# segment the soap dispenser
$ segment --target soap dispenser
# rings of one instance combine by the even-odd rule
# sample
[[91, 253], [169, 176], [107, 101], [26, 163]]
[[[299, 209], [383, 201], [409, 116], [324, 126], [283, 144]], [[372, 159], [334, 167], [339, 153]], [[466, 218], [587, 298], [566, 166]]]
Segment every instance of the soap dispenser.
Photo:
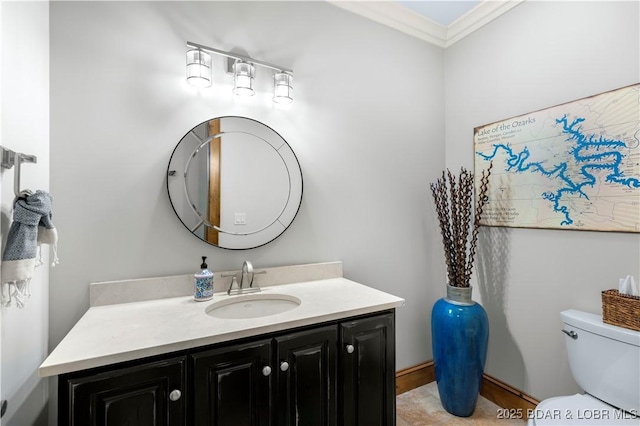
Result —
[[194, 299], [197, 301], [205, 301], [211, 299], [213, 296], [213, 288], [214, 274], [207, 269], [206, 256], [202, 256], [202, 264], [200, 265], [201, 271], [195, 274], [194, 275]]

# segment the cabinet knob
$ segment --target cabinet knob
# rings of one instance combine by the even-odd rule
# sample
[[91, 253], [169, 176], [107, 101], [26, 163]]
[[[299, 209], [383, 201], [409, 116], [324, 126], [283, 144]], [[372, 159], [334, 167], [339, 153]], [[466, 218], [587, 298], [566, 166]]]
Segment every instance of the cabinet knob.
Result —
[[178, 401], [181, 397], [181, 391], [177, 389], [174, 390], [169, 393], [169, 399], [172, 401]]
[[280, 363], [280, 370], [284, 372], [288, 370], [289, 369], [289, 365], [288, 362], [284, 361]]
[[352, 353], [353, 353], [355, 348], [354, 347], [353, 345], [349, 344], [347, 346], [346, 344], [346, 349], [347, 353], [351, 354]]
[[270, 375], [272, 370], [270, 366], [264, 366], [262, 370], [262, 374], [265, 376], [269, 376]]

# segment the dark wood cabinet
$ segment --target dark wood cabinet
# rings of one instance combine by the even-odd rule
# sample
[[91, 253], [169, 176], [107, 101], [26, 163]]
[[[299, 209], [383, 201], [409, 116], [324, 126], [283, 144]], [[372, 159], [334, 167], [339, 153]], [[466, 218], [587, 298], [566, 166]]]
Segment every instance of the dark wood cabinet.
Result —
[[194, 426], [223, 426], [228, 425], [267, 426], [272, 424], [280, 426], [297, 425], [337, 425], [336, 360], [337, 330], [335, 325], [278, 336], [269, 339], [205, 351], [190, 356], [193, 364]]
[[337, 391], [336, 387], [337, 363], [336, 357], [337, 341], [337, 329], [334, 325], [298, 332], [275, 338], [276, 344], [277, 389], [276, 412], [276, 426], [293, 426], [297, 425], [314, 426], [332, 426], [337, 424]]
[[272, 389], [271, 359], [272, 355], [270, 339], [251, 343], [235, 345], [197, 353], [191, 356], [193, 364], [194, 402], [194, 426], [223, 426], [227, 425], [266, 426], [271, 425]]
[[209, 426], [357, 426], [395, 426], [395, 333], [394, 310], [382, 313], [280, 332], [202, 348], [197, 348], [160, 357], [63, 375], [59, 380], [59, 425], [108, 426], [204, 425]]
[[341, 417], [343, 425], [376, 426], [385, 426], [395, 425], [395, 324], [393, 312], [389, 314], [343, 322], [340, 326], [341, 357], [340, 372], [342, 394]]
[[69, 377], [60, 384], [58, 424], [73, 426], [160, 426], [164, 425], [173, 426], [186, 425], [186, 401], [188, 394], [185, 384], [186, 357], [183, 356], [132, 367], [111, 370], [82, 377]]

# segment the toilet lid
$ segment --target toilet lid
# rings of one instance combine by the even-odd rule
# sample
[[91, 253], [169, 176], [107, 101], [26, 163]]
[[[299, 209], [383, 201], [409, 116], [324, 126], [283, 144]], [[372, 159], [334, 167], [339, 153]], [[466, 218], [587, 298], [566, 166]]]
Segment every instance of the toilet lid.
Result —
[[578, 425], [582, 426], [597, 425], [599, 426], [608, 425], [624, 426], [629, 425], [640, 426], [640, 418], [637, 413], [629, 413], [611, 406], [587, 394], [576, 394], [576, 395], [551, 398], [543, 401], [533, 410], [528, 413], [530, 424], [538, 426], [555, 425]]

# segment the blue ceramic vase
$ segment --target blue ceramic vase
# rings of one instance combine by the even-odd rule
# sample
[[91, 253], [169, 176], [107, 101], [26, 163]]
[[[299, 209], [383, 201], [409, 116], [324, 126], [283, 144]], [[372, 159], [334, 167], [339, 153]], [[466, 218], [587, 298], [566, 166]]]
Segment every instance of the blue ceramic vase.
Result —
[[466, 288], [447, 286], [447, 297], [439, 299], [433, 306], [431, 319], [432, 333], [432, 344], [436, 381], [442, 405], [451, 414], [462, 417], [469, 417], [474, 411], [480, 389], [486, 357], [488, 342], [488, 317], [482, 306], [471, 300], [471, 287]]

